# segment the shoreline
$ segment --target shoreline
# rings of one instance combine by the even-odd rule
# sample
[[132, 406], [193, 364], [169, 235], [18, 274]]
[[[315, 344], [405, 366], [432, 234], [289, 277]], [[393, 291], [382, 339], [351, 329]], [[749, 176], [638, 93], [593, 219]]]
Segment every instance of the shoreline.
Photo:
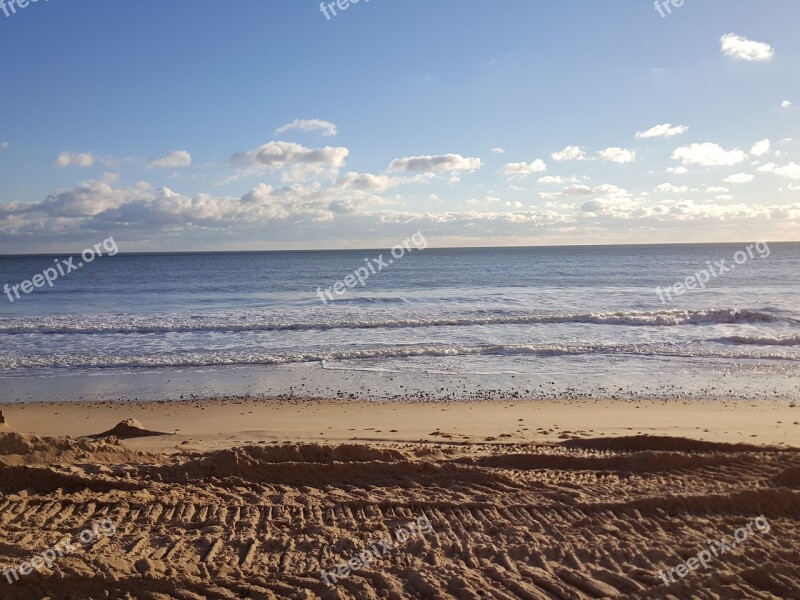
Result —
[[154, 452], [207, 451], [244, 445], [289, 442], [334, 444], [351, 443], [378, 444], [414, 443], [435, 444], [471, 444], [504, 443], [508, 444], [557, 443], [568, 439], [646, 435], [670, 436], [717, 442], [800, 447], [800, 404], [790, 400], [623, 400], [619, 399], [553, 400], [393, 400], [373, 401], [342, 399], [281, 397], [269, 398], [186, 399], [175, 401], [90, 401], [0, 404], [6, 423], [0, 431], [52, 437], [85, 437], [108, 431], [125, 419], [135, 418], [147, 429], [172, 434], [124, 440], [132, 448]]
[[114, 369], [0, 377], [0, 399], [13, 403], [87, 400], [92, 401], [177, 401], [181, 399], [210, 399], [243, 398], [264, 399], [289, 397], [351, 399], [370, 401], [515, 400], [519, 399], [572, 401], [586, 399], [663, 400], [800, 400], [800, 381], [788, 360], [776, 367], [752, 359], [721, 374], [717, 368], [696, 368], [702, 364], [688, 358], [665, 357], [611, 364], [596, 363], [596, 355], [580, 357], [557, 357], [506, 365], [510, 370], [468, 370], [476, 357], [462, 357], [465, 362], [457, 372], [437, 371], [437, 365], [417, 358], [404, 360], [405, 368], [397, 370], [375, 370], [332, 362], [301, 362], [273, 365], [161, 368], [129, 371]]

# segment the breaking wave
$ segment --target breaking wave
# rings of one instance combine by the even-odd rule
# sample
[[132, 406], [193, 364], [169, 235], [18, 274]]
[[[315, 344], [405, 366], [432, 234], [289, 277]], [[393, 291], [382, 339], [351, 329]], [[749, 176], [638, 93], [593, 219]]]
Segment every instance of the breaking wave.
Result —
[[704, 310], [678, 310], [569, 313], [524, 313], [492, 312], [486, 315], [478, 312], [460, 316], [443, 316], [395, 318], [388, 314], [365, 318], [353, 314], [350, 319], [333, 315], [320, 318], [318, 312], [306, 319], [275, 319], [263, 313], [244, 313], [201, 315], [167, 314], [163, 315], [135, 315], [115, 314], [80, 317], [65, 316], [9, 318], [0, 320], [0, 334], [124, 334], [270, 331], [445, 327], [461, 327], [489, 325], [584, 324], [663, 327], [674, 326], [777, 322], [795, 323], [799, 321], [767, 310], [720, 308]]

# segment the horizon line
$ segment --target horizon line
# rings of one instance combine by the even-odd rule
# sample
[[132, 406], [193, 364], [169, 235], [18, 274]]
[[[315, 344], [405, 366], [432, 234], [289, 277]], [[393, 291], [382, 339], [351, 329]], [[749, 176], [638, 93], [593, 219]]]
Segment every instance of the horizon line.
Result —
[[[527, 245], [481, 246], [447, 246], [435, 247], [427, 246], [424, 250], [469, 250], [526, 249], [582, 248], [641, 247], [698, 246], [733, 245], [753, 243], [752, 239], [742, 241], [718, 242], [679, 242], [657, 243], [581, 244]], [[170, 255], [251, 254], [280, 253], [348, 252], [373, 251], [390, 251], [392, 247], [358, 247], [356, 248], [331, 248], [268, 250], [182, 250], [160, 251], [141, 251], [119, 252], [113, 256]], [[68, 252], [70, 251], [58, 252], [9, 254], [0, 254], [0, 259], [7, 258], [25, 258], [48, 257], [77, 254], [82, 251]], [[775, 241], [757, 240], [770, 244], [800, 244], [799, 240], [779, 240]]]

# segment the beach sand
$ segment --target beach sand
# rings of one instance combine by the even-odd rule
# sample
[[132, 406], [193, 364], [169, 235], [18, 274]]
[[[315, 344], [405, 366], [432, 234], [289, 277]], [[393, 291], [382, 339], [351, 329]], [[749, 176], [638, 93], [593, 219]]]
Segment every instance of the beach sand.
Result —
[[[0, 428], [0, 569], [13, 569], [68, 538], [76, 546], [30, 574], [0, 576], [0, 599], [193, 598], [492, 598], [509, 599], [658, 598], [800, 598], [800, 449], [800, 408], [792, 401], [605, 401], [385, 402], [303, 399], [261, 400], [232, 399], [165, 403], [53, 403], [0, 405], [6, 423]], [[171, 434], [91, 440], [80, 437], [109, 431], [125, 419], [136, 419], [116, 433], [128, 437], [140, 428]], [[76, 543], [84, 529], [90, 532], [85, 543]]]

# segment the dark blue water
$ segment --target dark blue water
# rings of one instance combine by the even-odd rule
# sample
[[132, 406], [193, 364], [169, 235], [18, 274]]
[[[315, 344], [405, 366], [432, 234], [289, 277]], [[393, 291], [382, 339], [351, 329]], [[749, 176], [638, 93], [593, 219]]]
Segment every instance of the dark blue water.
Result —
[[[462, 249], [413, 249], [394, 259], [388, 251], [288, 252], [104, 256], [18, 299], [0, 295], [0, 391], [13, 396], [30, 384], [40, 391], [96, 376], [128, 378], [144, 374], [161, 376], [177, 369], [204, 372], [203, 385], [214, 382], [216, 394], [228, 392], [231, 379], [281, 372], [283, 386], [295, 385], [300, 375], [323, 389], [325, 381], [344, 381], [346, 373], [358, 374], [359, 387], [372, 380], [377, 395], [391, 393], [389, 381], [428, 381], [436, 387], [444, 376], [473, 388], [488, 379], [505, 384], [556, 380], [555, 392], [580, 381], [589, 388], [598, 376], [624, 381], [631, 390], [657, 380], [659, 388], [699, 389], [724, 376], [737, 393], [768, 396], [797, 385], [800, 362], [800, 243], [751, 246], [747, 244], [654, 246]], [[16, 285], [67, 257], [0, 257], [0, 284]], [[668, 296], [662, 290], [724, 259], [729, 272], [709, 274], [706, 287]], [[370, 262], [374, 269], [364, 281], [338, 295], [331, 286], [361, 268], [362, 280]], [[334, 300], [323, 302], [318, 291], [328, 288]]]

